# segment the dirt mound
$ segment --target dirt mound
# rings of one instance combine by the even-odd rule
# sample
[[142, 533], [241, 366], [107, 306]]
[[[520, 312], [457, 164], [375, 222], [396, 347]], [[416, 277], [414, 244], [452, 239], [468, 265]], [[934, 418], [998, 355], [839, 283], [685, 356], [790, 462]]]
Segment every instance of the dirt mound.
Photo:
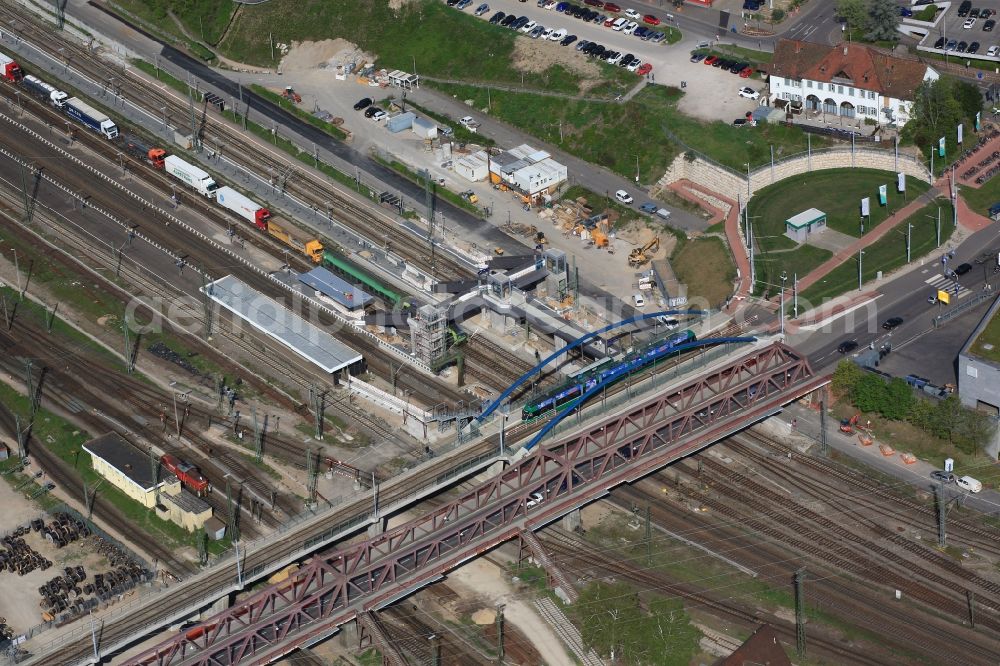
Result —
[[493, 624], [496, 620], [496, 611], [492, 609], [482, 609], [472, 614], [471, 618], [474, 623], [478, 625], [488, 625]]
[[350, 62], [361, 64], [374, 62], [374, 58], [360, 50], [356, 45], [346, 40], [338, 38], [318, 41], [293, 42], [287, 54], [282, 58], [281, 65], [282, 71], [288, 72], [330, 68]]
[[601, 71], [597, 64], [581, 55], [571, 47], [562, 47], [556, 42], [535, 40], [527, 37], [518, 37], [515, 43], [515, 47], [512, 59], [514, 68], [527, 72], [541, 72], [555, 64], [560, 65], [571, 71], [579, 74], [585, 79], [596, 81], [600, 79]]

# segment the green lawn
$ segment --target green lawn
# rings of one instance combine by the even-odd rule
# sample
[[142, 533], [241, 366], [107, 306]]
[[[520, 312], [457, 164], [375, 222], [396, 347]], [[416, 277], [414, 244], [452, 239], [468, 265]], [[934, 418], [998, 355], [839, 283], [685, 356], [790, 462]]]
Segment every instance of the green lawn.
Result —
[[973, 353], [996, 362], [1000, 362], [1000, 316], [994, 316], [986, 327], [975, 341], [970, 350]]
[[965, 186], [959, 186], [960, 195], [975, 212], [988, 217], [988, 209], [993, 205], [1000, 202], [1000, 175], [985, 183], [981, 187], [977, 188]]
[[[522, 72], [511, 66], [516, 34], [472, 15], [470, 11], [457, 11], [439, 0], [415, 0], [401, 3], [400, 9], [391, 9], [389, 1], [359, 2], [355, 0], [271, 0], [258, 5], [246, 5], [220, 44], [222, 50], [229, 58], [255, 65], [274, 66], [281, 55], [276, 49], [273, 60], [269, 35], [277, 43], [289, 44], [294, 41], [345, 38], [376, 57], [378, 66], [440, 77], [482, 82], [499, 82], [522, 85]], [[579, 90], [580, 76], [559, 67], [552, 67], [542, 72], [523, 72], [523, 86], [574, 93]]]
[[712, 308], [724, 302], [732, 293], [736, 270], [729, 250], [725, 242], [715, 237], [705, 237], [678, 244], [671, 258], [671, 265], [679, 282], [688, 286], [688, 299], [702, 299]]
[[756, 66], [762, 63], [771, 63], [773, 60], [773, 52], [761, 51], [733, 45], [720, 44], [711, 49], [705, 48], [696, 49], [691, 53], [699, 53], [709, 55], [714, 55], [724, 58], [737, 58], [743, 61], [749, 62], [752, 66]]
[[[826, 212], [828, 227], [854, 237], [860, 237], [860, 199], [870, 197], [870, 220], [865, 221], [866, 230], [875, 227], [892, 213], [905, 205], [903, 195], [896, 192], [896, 173], [876, 170], [844, 168], [818, 171], [794, 176], [758, 191], [749, 202], [749, 209], [755, 225], [755, 236], [780, 235], [784, 233], [785, 220], [808, 208], [814, 207]], [[929, 188], [928, 184], [913, 178], [907, 178], [906, 200], [911, 201]], [[887, 184], [887, 206], [879, 206], [878, 185]]]
[[114, 0], [116, 4], [139, 17], [157, 26], [161, 31], [181, 38], [184, 34], [175, 21], [170, 18], [171, 14], [179, 20], [190, 36], [214, 45], [222, 35], [235, 8], [232, 3], [220, 2], [202, 2], [191, 0]]
[[[937, 248], [936, 218], [938, 207], [941, 207], [941, 244], [945, 244], [953, 231], [951, 206], [947, 199], [939, 198], [902, 222], [882, 238], [870, 245], [862, 258], [862, 275], [865, 282], [874, 278], [879, 270], [885, 273], [906, 264], [906, 246], [905, 235], [907, 223], [914, 224], [911, 234], [911, 262]], [[858, 270], [857, 259], [853, 258], [836, 268], [824, 278], [799, 294], [800, 312], [858, 287]]]
[[808, 245], [802, 245], [796, 249], [785, 252], [762, 252], [761, 248], [766, 247], [762, 239], [758, 247], [758, 253], [755, 257], [756, 287], [754, 294], [766, 296], [778, 293], [781, 285], [780, 275], [783, 271], [787, 274], [786, 287], [791, 288], [792, 281], [796, 275], [801, 278], [830, 258], [833, 254], [828, 250]]
[[[678, 112], [676, 106], [683, 94], [682, 90], [654, 85], [646, 87], [626, 103], [612, 103], [569, 100], [526, 93], [491, 91], [488, 98], [486, 89], [469, 86], [437, 84], [438, 88], [461, 99], [472, 99], [474, 108], [490, 108], [491, 114], [587, 161], [604, 166], [629, 179], [635, 178], [637, 156], [641, 182], [650, 183], [659, 178], [673, 159], [684, 149], [673, 137], [681, 137], [690, 147], [739, 172], [744, 171], [748, 160], [754, 168], [770, 162], [770, 145], [774, 144], [776, 158], [806, 151], [807, 139], [800, 129], [781, 125], [762, 124], [755, 128], [735, 128], [723, 122], [705, 123]], [[825, 140], [813, 139], [813, 149], [828, 145]]]

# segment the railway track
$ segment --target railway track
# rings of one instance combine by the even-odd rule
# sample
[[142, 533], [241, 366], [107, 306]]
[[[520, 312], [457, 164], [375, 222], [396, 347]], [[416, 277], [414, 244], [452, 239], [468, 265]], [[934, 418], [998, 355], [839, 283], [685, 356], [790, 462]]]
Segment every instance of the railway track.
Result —
[[[214, 146], [217, 153], [240, 155], [239, 168], [262, 182], [270, 183], [283, 194], [290, 194], [316, 211], [327, 211], [329, 217], [348, 227], [359, 237], [385, 239], [393, 249], [429, 275], [433, 268], [436, 279], [445, 281], [467, 278], [475, 273], [443, 252], [438, 252], [432, 262], [429, 251], [416, 251], [417, 240], [386, 215], [373, 213], [367, 204], [362, 204], [336, 187], [302, 163], [279, 153], [249, 137], [223, 117], [207, 110], [207, 106], [195, 100], [195, 108], [201, 107], [199, 131], [203, 144]], [[105, 83], [105, 104], [112, 105], [123, 98], [144, 109], [151, 118], [162, 119], [164, 125], [180, 129], [190, 128], [190, 102], [173, 91], [147, 81], [135, 72], [113, 66], [88, 49], [56, 36], [53, 26], [19, 6], [0, 7], [0, 17], [21, 37], [30, 41], [56, 60], [70, 63], [66, 68], [80, 71], [94, 81]]]
[[[190, 265], [201, 267], [211, 273], [227, 273], [235, 276], [267, 296], [283, 300], [289, 295], [258, 270], [219, 254], [195, 237], [177, 233], [177, 227], [166, 214], [148, 202], [122, 197], [122, 191], [116, 183], [93, 177], [65, 161], [62, 149], [15, 132], [0, 133], [0, 146], [14, 154], [32, 154], [35, 161], [44, 160], [47, 166], [42, 179], [72, 193], [86, 193], [88, 206], [101, 206], [120, 220], [142, 219], [141, 234], [153, 243], [163, 248], [181, 248], [173, 252]], [[312, 311], [313, 320], [323, 327], [330, 327], [338, 331], [338, 336], [365, 356], [371, 370], [388, 377], [391, 362], [374, 341], [335, 320], [319, 309]], [[400, 373], [397, 368], [397, 383], [426, 404], [457, 403], [466, 395], [439, 381], [428, 381], [427, 377], [406, 368]], [[302, 385], [311, 386], [330, 379], [320, 379], [317, 374], [303, 375], [301, 370], [286, 370], [282, 377], [297, 378]], [[51, 116], [55, 112], [41, 105], [32, 108], [43, 115]], [[105, 149], [106, 142], [87, 136]], [[221, 261], [230, 261], [221, 267]], [[122, 227], [122, 234], [129, 231]], [[310, 317], [308, 308], [305, 316]], [[4, 86], [0, 88], [9, 94]], [[25, 145], [31, 146], [26, 152]]]
[[[821, 486], [825, 493], [834, 494], [849, 500], [856, 500], [858, 496], [883, 498], [898, 506], [900, 510], [887, 513], [887, 517], [922, 528], [929, 524], [935, 524], [937, 518], [935, 510], [897, 493], [860, 472], [836, 463], [832, 460], [802, 455], [783, 444], [766, 438], [749, 429], [740, 435], [759, 445], [779, 451], [783, 454], [791, 453], [796, 463], [820, 475], [831, 477], [842, 483], [837, 484], [824, 481], [820, 478], [811, 478], [809, 482]], [[968, 541], [975, 548], [1000, 555], [1000, 532], [979, 526], [964, 520], [949, 518], [948, 524], [951, 534]], [[760, 462], [766, 462], [765, 456], [735, 439], [727, 442], [727, 446], [747, 457]], [[781, 472], [780, 468], [771, 468], [771, 472]], [[793, 481], [788, 475], [784, 474], [785, 479]], [[845, 491], [845, 486], [851, 488], [851, 492]]]

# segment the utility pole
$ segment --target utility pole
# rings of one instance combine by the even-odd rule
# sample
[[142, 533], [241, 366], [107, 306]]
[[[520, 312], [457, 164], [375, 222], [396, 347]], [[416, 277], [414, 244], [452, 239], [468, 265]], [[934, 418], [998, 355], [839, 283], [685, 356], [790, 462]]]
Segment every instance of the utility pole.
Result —
[[124, 348], [125, 367], [127, 374], [133, 374], [137, 357], [138, 343], [138, 334], [135, 341], [131, 340], [129, 332], [128, 316], [126, 312], [123, 318]]
[[428, 228], [428, 241], [430, 245], [430, 250], [431, 256], [430, 260], [431, 270], [431, 277], [434, 278], [436, 270], [436, 251], [434, 241], [434, 220], [435, 216], [434, 203], [434, 192], [432, 188], [432, 183], [429, 171], [425, 169], [423, 173], [425, 181], [425, 206], [427, 210]]
[[796, 650], [799, 658], [804, 658], [806, 651], [805, 614], [804, 585], [805, 568], [801, 568], [794, 574], [795, 596], [796, 645]]
[[192, 90], [189, 81], [188, 86], [189, 108], [189, 119], [191, 131], [191, 137], [192, 147], [198, 152], [200, 152], [200, 139], [197, 131]]
[[210, 298], [212, 291], [208, 282], [208, 277], [204, 270], [200, 271], [202, 278], [202, 290], [204, 314], [204, 336], [206, 340], [210, 340], [212, 335], [212, 299]]
[[947, 544], [946, 519], [946, 501], [944, 495], [944, 491], [943, 482], [939, 481], [934, 487], [935, 493], [937, 511], [938, 527], [938, 546], [943, 549]]
[[907, 259], [907, 263], [910, 263], [911, 259], [911, 231], [913, 227], [913, 223], [908, 223], [907, 226], [906, 247]]
[[431, 649], [432, 653], [431, 666], [441, 666], [442, 662], [441, 637], [436, 634], [431, 634], [428, 638], [431, 642]]
[[11, 314], [8, 308], [6, 300], [5, 294], [0, 293], [0, 307], [2, 307], [4, 316], [5, 323], [7, 330], [10, 330], [12, 325]]
[[317, 462], [316, 457], [311, 449], [306, 449], [306, 456], [307, 484], [308, 500], [311, 505], [316, 502], [316, 496], [318, 475]]
[[827, 456], [829, 451], [828, 446], [826, 421], [825, 398], [825, 391], [824, 396], [820, 401], [820, 435], [821, 453], [823, 456]]
[[323, 428], [325, 401], [326, 391], [322, 391], [317, 387], [310, 387], [310, 402], [314, 414], [315, 424], [315, 436], [317, 440], [323, 440]]
[[26, 437], [26, 429], [22, 429], [19, 415], [15, 413], [14, 416], [19, 459], [23, 459], [27, 456]]
[[148, 450], [149, 455], [151, 479], [154, 489], [154, 504], [159, 504], [159, 490], [158, 479], [159, 463], [152, 448]]
[[38, 388], [36, 388], [32, 371], [33, 365], [33, 361], [29, 358], [25, 365], [25, 380], [29, 401], [31, 419], [34, 420], [39, 404]]
[[966, 592], [968, 608], [970, 627], [975, 630], [975, 595], [971, 590], [967, 590]]
[[226, 478], [226, 493], [227, 499], [228, 517], [230, 540], [235, 543], [239, 541], [239, 534], [237, 522], [237, 516], [235, 509], [232, 495], [231, 482], [228, 476]]
[[64, 29], [65, 17], [65, 5], [68, 0], [54, 0], [54, 4], [56, 12], [57, 24], [58, 28], [60, 31]]
[[504, 604], [498, 604], [497, 607], [496, 621], [497, 637], [497, 657], [496, 662], [498, 665], [502, 665], [504, 661]]
[[645, 533], [647, 566], [652, 566], [652, 541], [651, 518], [651, 509], [649, 504], [647, 504], [645, 512]]
[[255, 406], [251, 404], [251, 410], [255, 435], [254, 441], [255, 451], [255, 459], [258, 463], [262, 461], [264, 432], [266, 431], [268, 415], [265, 413], [264, 417], [263, 428], [259, 427], [256, 415]]

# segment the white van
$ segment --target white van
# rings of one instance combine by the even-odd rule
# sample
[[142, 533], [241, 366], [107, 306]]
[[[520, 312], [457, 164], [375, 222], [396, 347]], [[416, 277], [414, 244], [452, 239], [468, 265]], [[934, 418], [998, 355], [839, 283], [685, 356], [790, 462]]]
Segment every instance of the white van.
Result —
[[962, 476], [957, 479], [956, 483], [959, 487], [972, 493], [979, 493], [982, 489], [982, 482], [969, 476]]
[[642, 308], [645, 306], [645, 302], [644, 298], [642, 294], [638, 292], [635, 292], [632, 297], [634, 307], [638, 308]]

